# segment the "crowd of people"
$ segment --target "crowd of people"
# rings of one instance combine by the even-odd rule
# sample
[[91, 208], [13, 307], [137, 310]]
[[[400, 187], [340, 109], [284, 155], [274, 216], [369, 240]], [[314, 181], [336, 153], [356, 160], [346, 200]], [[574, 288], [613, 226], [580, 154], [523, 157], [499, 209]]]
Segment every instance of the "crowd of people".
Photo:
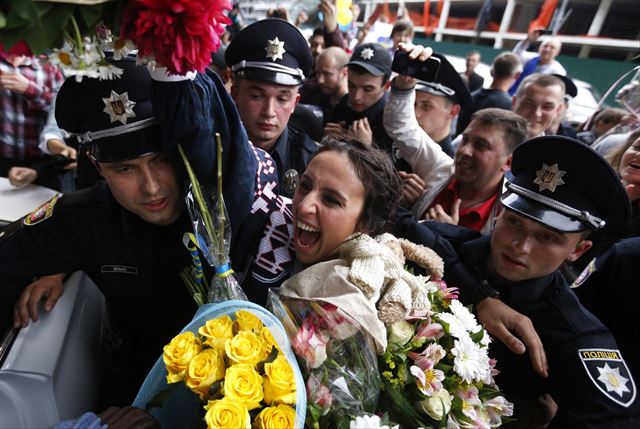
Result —
[[[196, 309], [178, 274], [193, 262], [183, 245], [182, 234], [191, 228], [182, 188], [186, 175], [176, 149], [180, 142], [203, 182], [214, 183], [216, 154], [211, 145], [215, 132], [222, 134], [224, 193], [232, 229], [231, 262], [237, 279], [251, 301], [265, 305], [268, 291], [309, 265], [338, 257], [338, 247], [356, 233], [376, 235], [386, 231], [434, 249], [445, 261], [445, 281], [460, 288], [462, 302], [473, 305], [480, 321], [495, 338], [492, 349], [501, 364], [498, 382], [516, 405], [516, 427], [558, 427], [629, 428], [640, 425], [640, 401], [635, 390], [640, 361], [629, 317], [638, 294], [633, 287], [639, 274], [640, 142], [637, 113], [605, 108], [578, 131], [562, 121], [575, 87], [556, 58], [562, 46], [554, 36], [543, 39], [536, 54], [526, 50], [542, 36], [536, 29], [511, 51], [498, 55], [491, 64], [491, 83], [474, 72], [481, 53], [469, 52], [464, 73], [458, 73], [443, 54], [413, 43], [413, 26], [409, 20], [398, 20], [390, 35], [394, 47], [361, 42], [365, 34], [342, 34], [334, 1], [320, 0], [324, 22], [308, 39], [276, 9], [270, 17], [245, 26], [236, 7], [229, 32], [206, 73], [177, 77], [139, 67], [132, 58], [109, 60], [125, 71], [120, 79], [63, 79], [59, 71], [26, 52], [8, 51], [1, 55], [0, 173], [17, 186], [35, 182], [70, 191], [46, 181], [76, 168], [76, 188], [3, 229], [0, 235], [0, 279], [14, 309], [13, 323], [16, 329], [38, 319], [38, 303], [45, 301], [45, 311], [53, 311], [68, 275], [81, 269], [96, 283], [108, 301], [112, 320], [100, 406], [128, 405], [165, 342], [187, 323]], [[441, 67], [432, 82], [391, 69], [396, 49], [419, 64], [436, 57]], [[147, 329], [151, 315], [168, 308], [170, 312]], [[68, 135], [81, 137], [78, 147]], [[623, 123], [625, 135], [615, 133]]]

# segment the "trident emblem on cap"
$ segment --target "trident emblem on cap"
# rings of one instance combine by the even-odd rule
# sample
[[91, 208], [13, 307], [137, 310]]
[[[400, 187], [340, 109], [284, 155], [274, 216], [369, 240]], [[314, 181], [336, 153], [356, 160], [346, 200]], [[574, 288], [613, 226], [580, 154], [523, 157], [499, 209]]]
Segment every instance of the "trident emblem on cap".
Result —
[[102, 100], [105, 105], [103, 112], [109, 114], [111, 122], [119, 121], [123, 124], [126, 124], [128, 119], [136, 116], [132, 109], [135, 106], [136, 102], [128, 100], [128, 93], [118, 94], [112, 90], [110, 96], [106, 98], [102, 98]]
[[539, 191], [542, 191], [546, 189], [552, 191], [550, 192], [555, 192], [556, 187], [565, 183], [562, 178], [566, 173], [566, 171], [560, 170], [559, 171], [557, 163], [550, 166], [543, 163], [542, 169], [536, 171], [536, 179], [532, 182], [539, 185]]

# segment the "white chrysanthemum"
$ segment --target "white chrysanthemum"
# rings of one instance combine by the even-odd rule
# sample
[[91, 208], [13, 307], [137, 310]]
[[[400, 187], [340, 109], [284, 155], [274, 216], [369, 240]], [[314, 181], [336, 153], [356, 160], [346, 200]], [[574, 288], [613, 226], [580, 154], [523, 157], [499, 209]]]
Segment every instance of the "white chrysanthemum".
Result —
[[120, 60], [127, 57], [128, 55], [137, 51], [137, 48], [133, 41], [129, 39], [118, 39], [106, 45], [113, 50], [113, 58], [116, 60]]
[[368, 416], [368, 415], [367, 415], [357, 417], [350, 422], [350, 429], [399, 429], [399, 425], [394, 426], [390, 428], [388, 425], [382, 425], [382, 422], [379, 416], [375, 415]]
[[450, 334], [458, 338], [468, 337], [470, 333], [476, 333], [482, 328], [477, 322], [473, 314], [457, 300], [452, 300], [449, 309], [451, 312], [438, 313], [437, 317], [442, 321], [448, 324]]
[[97, 68], [100, 80], [110, 80], [121, 77], [123, 73], [123, 69], [122, 69], [111, 64], [104, 65], [99, 65]]
[[463, 380], [469, 383], [473, 381], [481, 381], [487, 377], [487, 373], [490, 371], [489, 358], [487, 354], [487, 349], [479, 346], [471, 340], [469, 336], [457, 338], [454, 342], [454, 347], [450, 352], [455, 356], [454, 361], [454, 370]]

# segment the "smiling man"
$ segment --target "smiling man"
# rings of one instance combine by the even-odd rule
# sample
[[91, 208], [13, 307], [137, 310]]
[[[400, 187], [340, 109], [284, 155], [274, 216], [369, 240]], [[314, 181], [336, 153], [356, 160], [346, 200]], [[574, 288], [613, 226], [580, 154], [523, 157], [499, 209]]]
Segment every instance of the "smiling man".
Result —
[[538, 73], [529, 76], [523, 81], [512, 100], [514, 113], [515, 112], [527, 120], [529, 137], [537, 137], [545, 134], [546, 130], [550, 128], [556, 117], [562, 114], [565, 94], [565, 87], [563, 81], [556, 76]]
[[[402, 158], [408, 162], [414, 173], [402, 175], [405, 181], [404, 195], [413, 212], [419, 219], [423, 218], [461, 225], [486, 234], [491, 231], [500, 207], [498, 200], [501, 193], [504, 173], [510, 169], [512, 152], [526, 137], [526, 123], [523, 118], [512, 112], [501, 109], [486, 109], [476, 112], [464, 132], [462, 140], [452, 160], [430, 134], [423, 127], [418, 114], [414, 113], [421, 87], [426, 87], [430, 91], [444, 91], [442, 82], [449, 81], [442, 75], [438, 81], [427, 85], [408, 76], [400, 75], [393, 80], [391, 93], [384, 114], [384, 124]], [[422, 46], [402, 45], [409, 53], [424, 62], [428, 57], [429, 51]], [[467, 91], [457, 73], [451, 67], [450, 76], [454, 79], [455, 87]], [[444, 95], [434, 95], [426, 93], [430, 97], [444, 99]]]
[[530, 32], [525, 39], [521, 41], [514, 47], [513, 52], [520, 57], [523, 65], [523, 70], [519, 78], [514, 83], [509, 90], [510, 95], [514, 95], [522, 82], [526, 77], [534, 73], [567, 75], [566, 70], [556, 59], [561, 50], [561, 41], [556, 37], [548, 37], [544, 39], [540, 45], [537, 53], [527, 51], [528, 47], [540, 37], [542, 33], [542, 29], [537, 29]]

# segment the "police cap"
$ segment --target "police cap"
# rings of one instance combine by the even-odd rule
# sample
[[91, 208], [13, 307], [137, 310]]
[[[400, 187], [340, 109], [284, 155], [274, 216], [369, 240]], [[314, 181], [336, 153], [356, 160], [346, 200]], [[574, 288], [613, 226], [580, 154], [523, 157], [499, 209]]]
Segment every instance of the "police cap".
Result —
[[122, 77], [111, 80], [101, 80], [94, 78], [84, 77], [79, 83], [74, 76], [67, 78], [59, 90], [56, 100], [55, 115], [59, 127], [77, 136], [80, 146], [88, 148], [88, 153], [93, 159], [103, 162], [114, 162], [138, 158], [161, 150], [160, 130], [154, 118], [150, 99], [151, 77], [146, 67], [137, 65], [132, 57], [119, 60], [108, 60], [123, 70]]
[[567, 137], [554, 135], [533, 138], [523, 143], [513, 152], [512, 171], [514, 178], [506, 184], [507, 191], [501, 196], [501, 201], [504, 206], [553, 229], [563, 232], [577, 232], [591, 229], [595, 231], [603, 229], [607, 225], [625, 225], [631, 214], [630, 203], [626, 192], [618, 176], [608, 162], [584, 143]]
[[273, 18], [269, 18], [252, 23], [240, 31], [232, 40], [225, 53], [226, 63], [236, 75], [244, 79], [255, 81], [261, 81], [284, 85], [300, 85], [309, 73], [312, 65], [312, 56], [306, 40], [297, 28], [285, 20]]
[[447, 60], [445, 56], [434, 52], [431, 56], [440, 59], [440, 67], [437, 75], [433, 82], [429, 82], [418, 80], [416, 84], [415, 90], [449, 98], [454, 103], [460, 105], [462, 109], [471, 107], [472, 101], [468, 88], [460, 76], [451, 63]]
[[388, 50], [382, 45], [378, 43], [366, 43], [358, 46], [354, 51], [347, 66], [354, 65], [362, 67], [369, 73], [375, 76], [383, 76], [390, 77], [392, 62]]
[[566, 102], [567, 102], [576, 97], [578, 92], [577, 87], [574, 82], [569, 76], [558, 74], [551, 74], [555, 76], [563, 82], [565, 87], [565, 94], [564, 98]]

